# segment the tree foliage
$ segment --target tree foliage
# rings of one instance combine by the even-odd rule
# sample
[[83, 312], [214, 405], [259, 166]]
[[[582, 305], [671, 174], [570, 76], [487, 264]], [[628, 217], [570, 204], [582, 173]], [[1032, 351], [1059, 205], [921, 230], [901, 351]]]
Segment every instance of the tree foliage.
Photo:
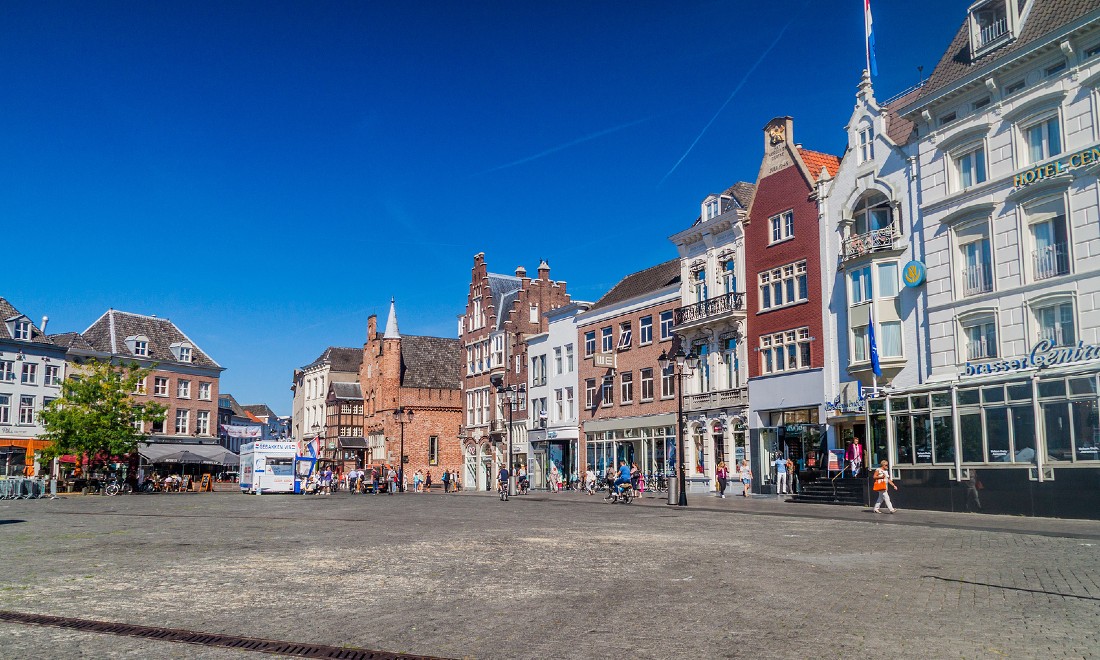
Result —
[[164, 421], [166, 407], [153, 402], [143, 402], [130, 398], [140, 383], [144, 382], [151, 370], [132, 363], [128, 365], [113, 365], [109, 362], [91, 361], [81, 367], [79, 372], [70, 374], [62, 383], [61, 396], [44, 408], [40, 415], [45, 431], [42, 437], [51, 443], [44, 453], [47, 459], [66, 454], [95, 456], [99, 455], [118, 456], [136, 451], [138, 443], [147, 437], [136, 429], [136, 423]]

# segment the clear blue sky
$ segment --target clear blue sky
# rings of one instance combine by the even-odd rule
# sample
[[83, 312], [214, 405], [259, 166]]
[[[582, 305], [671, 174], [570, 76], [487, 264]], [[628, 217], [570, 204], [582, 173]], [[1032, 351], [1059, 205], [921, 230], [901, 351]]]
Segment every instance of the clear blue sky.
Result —
[[[691, 223], [703, 196], [756, 176], [762, 152], [761, 128], [772, 116], [793, 115], [796, 139], [808, 148], [840, 154], [864, 59], [862, 0], [735, 2], [70, 2], [8, 0], [0, 6], [0, 118], [0, 209], [7, 266], [0, 278], [0, 294], [33, 318], [50, 315], [50, 333], [84, 329], [109, 307], [170, 318], [225, 367], [221, 386], [244, 403], [264, 402], [288, 415], [292, 369], [312, 361], [328, 345], [361, 345], [369, 313], [385, 314], [390, 296], [396, 296], [401, 329], [408, 334], [454, 335], [465, 300], [473, 254], [484, 250], [491, 270], [505, 273], [549, 259], [553, 278], [567, 280], [574, 298], [593, 300], [630, 272], [676, 256], [667, 237]], [[880, 77], [874, 82], [880, 100], [916, 83], [918, 64], [928, 76], [964, 16], [968, 0], [928, 0], [922, 3], [873, 0]]]

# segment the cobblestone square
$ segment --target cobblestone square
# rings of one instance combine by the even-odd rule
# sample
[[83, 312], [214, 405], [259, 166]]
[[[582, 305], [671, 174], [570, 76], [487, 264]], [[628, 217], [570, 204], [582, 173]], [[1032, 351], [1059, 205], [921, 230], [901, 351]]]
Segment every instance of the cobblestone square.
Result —
[[[88, 497], [0, 503], [0, 548], [9, 568], [0, 584], [0, 609], [275, 639], [457, 658], [934, 657], [1088, 657], [1100, 654], [1100, 524], [910, 512], [878, 516], [856, 509], [696, 498], [686, 511], [649, 499], [625, 507], [574, 494], [517, 497], [504, 504], [485, 494], [303, 497], [211, 494]], [[260, 657], [250, 653], [3, 622], [3, 657]]]

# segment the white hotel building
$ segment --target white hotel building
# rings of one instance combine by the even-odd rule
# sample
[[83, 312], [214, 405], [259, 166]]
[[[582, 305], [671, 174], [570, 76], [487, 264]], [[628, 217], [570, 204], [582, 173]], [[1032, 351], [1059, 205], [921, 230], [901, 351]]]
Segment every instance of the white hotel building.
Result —
[[894, 469], [914, 507], [1092, 518], [1100, 511], [1100, 402], [1097, 394], [1100, 363], [1091, 347], [1100, 344], [1100, 39], [1100, 2], [1065, 0], [990, 0], [973, 4], [962, 26], [917, 98], [899, 109], [901, 116], [914, 122], [922, 255], [913, 255], [928, 267], [924, 289], [927, 316], [929, 365], [923, 384], [901, 388], [868, 404], [871, 435], [888, 443]]

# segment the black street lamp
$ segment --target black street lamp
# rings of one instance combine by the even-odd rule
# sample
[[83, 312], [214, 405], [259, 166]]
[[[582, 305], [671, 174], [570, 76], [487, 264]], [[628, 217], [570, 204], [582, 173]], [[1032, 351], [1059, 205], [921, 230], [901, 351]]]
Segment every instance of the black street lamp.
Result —
[[[701, 359], [692, 352], [686, 355], [680, 347], [671, 357], [663, 350], [658, 359], [662, 372], [667, 372], [670, 366], [674, 366], [674, 374], [677, 391], [677, 432], [676, 439], [679, 456], [678, 475], [678, 506], [687, 506], [686, 487], [686, 476], [687, 454], [683, 436], [683, 378], [687, 375], [691, 375], [699, 365]], [[672, 504], [671, 497], [668, 504]]]
[[509, 418], [507, 431], [508, 451], [507, 465], [509, 473], [508, 490], [510, 496], [516, 496], [516, 480], [514, 463], [512, 433], [514, 410], [525, 395], [526, 391], [525, 384], [504, 386], [502, 382], [496, 386], [498, 395], [503, 395], [508, 405]]
[[411, 423], [413, 418], [413, 410], [399, 407], [393, 411], [394, 418], [400, 425], [400, 449], [398, 475], [399, 487], [399, 492], [404, 492], [405, 486], [403, 472], [405, 460], [404, 449], [404, 427], [407, 423]]

